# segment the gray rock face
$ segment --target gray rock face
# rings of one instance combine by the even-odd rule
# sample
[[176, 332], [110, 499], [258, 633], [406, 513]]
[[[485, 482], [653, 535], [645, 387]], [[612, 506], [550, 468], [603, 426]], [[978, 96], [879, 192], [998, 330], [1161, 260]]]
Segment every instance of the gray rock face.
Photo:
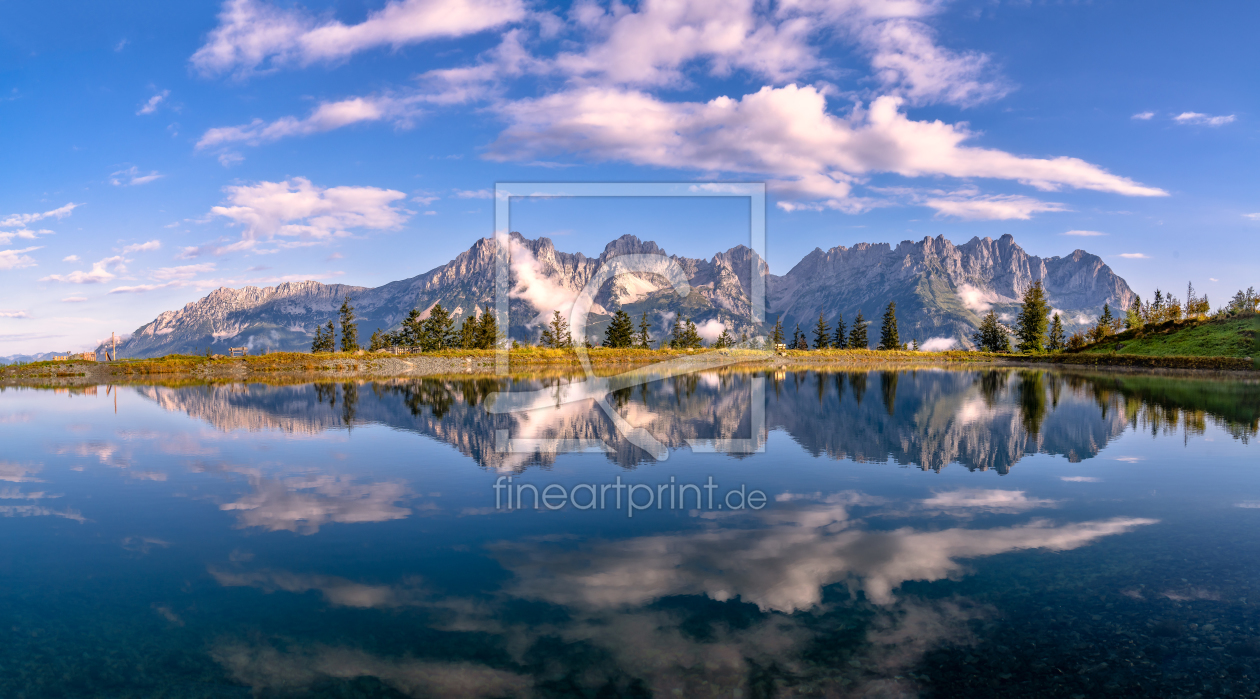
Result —
[[[850, 326], [859, 308], [869, 320], [877, 320], [889, 301], [896, 301], [902, 340], [939, 338], [937, 344], [970, 347], [970, 336], [989, 307], [1012, 320], [1023, 292], [1037, 280], [1045, 282], [1051, 304], [1063, 314], [1069, 331], [1089, 324], [1107, 302], [1118, 310], [1130, 305], [1135, 295], [1097, 256], [1078, 250], [1068, 256], [1044, 259], [1026, 254], [1008, 234], [997, 240], [976, 238], [958, 247], [942, 237], [898, 244], [864, 244], [813, 251], [783, 276], [766, 275], [768, 319], [781, 318], [788, 333], [798, 322], [804, 332], [812, 329], [821, 311], [832, 326], [838, 312]], [[492, 239], [481, 239], [451, 262], [415, 277], [372, 288], [304, 281], [269, 287], [221, 288], [179, 310], [165, 312], [136, 330], [119, 348], [120, 357], [145, 357], [176, 353], [224, 352], [228, 346], [245, 346], [256, 352], [308, 350], [315, 328], [335, 318], [342, 300], [349, 294], [356, 309], [361, 343], [376, 329], [395, 329], [413, 307], [426, 313], [438, 302], [453, 312], [458, 322], [493, 305], [496, 245]], [[609, 282], [596, 294], [587, 334], [598, 339], [613, 310], [624, 308], [638, 321], [645, 313], [660, 339], [677, 314], [694, 319], [711, 340], [723, 326], [736, 335], [765, 333], [768, 326], [754, 327], [749, 323], [753, 251], [741, 244], [707, 260], [669, 256], [688, 274], [691, 294], [680, 299], [663, 277], [649, 274], [626, 275]], [[656, 243], [627, 235], [611, 242], [597, 259], [558, 251], [548, 238], [531, 240], [513, 232], [509, 334], [516, 339], [535, 342], [552, 309], [566, 306], [610, 257], [631, 254], [667, 255]]]

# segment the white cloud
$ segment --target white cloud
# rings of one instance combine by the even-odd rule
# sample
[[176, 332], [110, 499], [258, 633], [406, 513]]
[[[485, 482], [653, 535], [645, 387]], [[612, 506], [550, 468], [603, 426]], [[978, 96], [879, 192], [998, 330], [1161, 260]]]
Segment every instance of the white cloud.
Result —
[[0, 250], [0, 270], [6, 270], [17, 269], [36, 266], [35, 260], [28, 255], [25, 254], [42, 248], [44, 246], [34, 246], [21, 249]]
[[151, 251], [160, 249], [162, 243], [158, 240], [152, 240], [144, 243], [125, 246], [121, 251], [123, 255], [135, 252]]
[[1089, 482], [1087, 483], [1101, 482], [1101, 479], [1096, 477], [1078, 476], [1064, 476], [1059, 479], [1066, 482]]
[[334, 19], [322, 21], [300, 10], [284, 8], [256, 0], [227, 0], [219, 16], [220, 24], [210, 34], [206, 43], [190, 58], [194, 68], [206, 75], [233, 73], [239, 77], [263, 69], [341, 60], [361, 51], [383, 46], [398, 47], [440, 37], [458, 37], [498, 27], [525, 18], [525, 8], [521, 0], [394, 0], [370, 14], [360, 24], [348, 25]]
[[136, 113], [138, 115], [148, 115], [156, 112], [159, 106], [169, 94], [170, 90], [165, 90], [152, 96]]
[[1069, 230], [1062, 234], [1067, 236], [1090, 237], [1106, 236], [1106, 233], [1089, 230]]
[[697, 325], [697, 333], [706, 341], [712, 343], [717, 339], [726, 328], [725, 324], [715, 319], [714, 318]]
[[85, 302], [88, 300], [87, 297], [77, 296], [72, 296], [61, 299], [61, 302], [68, 303], [76, 303]]
[[[996, 150], [962, 145], [975, 135], [963, 126], [910, 120], [901, 110], [901, 99], [885, 96], [843, 118], [827, 113], [825, 96], [815, 87], [790, 85], [782, 88], [766, 87], [737, 101], [723, 96], [705, 103], [667, 103], [643, 92], [598, 88], [580, 88], [502, 106], [510, 125], [492, 146], [488, 156], [497, 160], [530, 159], [546, 153], [574, 153], [601, 160], [627, 161], [635, 164], [714, 171], [771, 174], [777, 189], [840, 209], [862, 208], [861, 202], [850, 199], [852, 181], [874, 172], [889, 172], [911, 177], [938, 175], [1016, 180], [1047, 191], [1070, 187], [1138, 196], [1165, 196], [1163, 190], [1145, 186], [1073, 157], [1027, 158]], [[1003, 209], [1020, 214], [1020, 203], [989, 203], [990, 214]], [[970, 211], [986, 208], [980, 203]]]
[[947, 351], [956, 348], [958, 344], [957, 339], [944, 337], [933, 337], [925, 341], [921, 346], [921, 350], [929, 352]]
[[129, 168], [111, 173], [110, 182], [116, 186], [131, 186], [145, 184], [164, 177], [165, 176], [156, 171], [153, 171], [147, 174], [141, 174], [137, 167], [133, 166]]
[[965, 307], [977, 313], [987, 312], [991, 309], [994, 302], [1001, 300], [999, 296], [993, 291], [979, 288], [965, 282], [956, 290]]
[[87, 284], [104, 283], [116, 278], [117, 274], [126, 272], [125, 264], [127, 261], [121, 256], [112, 256], [93, 263], [91, 270], [87, 272], [76, 271], [66, 275], [52, 275], [40, 279], [40, 281], [54, 281], [79, 284]]
[[1236, 119], [1235, 115], [1215, 116], [1194, 112], [1184, 112], [1172, 118], [1179, 124], [1215, 126], [1219, 126], [1231, 123]]
[[59, 220], [71, 214], [74, 209], [82, 204], [69, 203], [58, 208], [41, 213], [23, 214], [13, 214], [0, 219], [0, 228], [9, 228], [21, 226], [37, 221], [49, 218], [55, 218]]
[[1219, 282], [1219, 279], [1209, 277], [1209, 281], [1212, 282]]
[[244, 157], [238, 153], [232, 152], [225, 152], [218, 155], [218, 160], [221, 165], [225, 167], [230, 167], [244, 161]]
[[227, 218], [244, 228], [241, 241], [223, 250], [250, 248], [259, 240], [269, 240], [274, 237], [297, 238], [304, 241], [321, 241], [336, 236], [347, 236], [350, 229], [390, 229], [400, 227], [411, 213], [392, 204], [407, 195], [399, 191], [370, 187], [341, 186], [325, 188], [313, 184], [305, 178], [297, 177], [290, 180], [226, 187], [227, 198], [223, 205], [212, 207], [210, 214]]
[[924, 204], [936, 210], [939, 215], [953, 216], [965, 220], [1029, 220], [1034, 213], [1068, 211], [1067, 207], [1061, 203], [1046, 202], [1030, 197], [1018, 195], [983, 195], [967, 197], [929, 198], [924, 200]]
[[80, 258], [76, 255], [72, 254], [62, 259], [62, 262], [74, 262], [79, 261]]
[[934, 492], [933, 497], [921, 501], [921, 505], [926, 508], [946, 511], [957, 510], [965, 510], [969, 512], [1016, 513], [1038, 508], [1053, 507], [1058, 503], [1052, 500], [1028, 497], [1024, 491], [1012, 491], [996, 489], [963, 489], [944, 492]]
[[175, 281], [158, 284], [144, 284], [128, 286], [121, 286], [110, 290], [109, 294], [138, 293], [143, 293], [159, 289], [175, 287], [183, 285]]
[[28, 319], [31, 317], [27, 311], [23, 310], [0, 310], [0, 318], [23, 319]]
[[[494, 191], [489, 189], [480, 189], [478, 190], [455, 190], [455, 195], [457, 198], [472, 199], [492, 199], [494, 196]], [[1256, 216], [1260, 219], [1260, 213]]]
[[1129, 259], [1149, 259], [1149, 256], [1143, 253], [1121, 253], [1118, 257]]
[[988, 78], [991, 71], [989, 57], [976, 52], [954, 53], [936, 44], [931, 29], [923, 22], [911, 19], [891, 19], [869, 26], [859, 34], [863, 43], [873, 51], [871, 63], [877, 77], [892, 93], [903, 96], [913, 104], [944, 103], [969, 106], [1001, 98], [1013, 88], [1003, 80]]
[[53, 231], [45, 229], [32, 230], [25, 228], [20, 229], [0, 232], [0, 244], [9, 244], [14, 238], [32, 240], [44, 235], [52, 235]]
[[[269, 123], [257, 118], [247, 125], [212, 128], [206, 131], [196, 145], [196, 149], [205, 149], [232, 143], [244, 143], [248, 145], [258, 145], [291, 136], [304, 136], [324, 132], [357, 123], [386, 120], [405, 126], [416, 113], [411, 104], [412, 100], [399, 99], [388, 96], [353, 97], [339, 102], [322, 102], [306, 117], [301, 119], [291, 116], [283, 117]], [[219, 161], [226, 166], [244, 159], [236, 154], [225, 154], [230, 156], [227, 163], [222, 156]]]
[[212, 262], [199, 264], [178, 266], [174, 267], [159, 268], [152, 273], [153, 278], [161, 281], [180, 280], [185, 280], [190, 279], [199, 274], [215, 271], [216, 264]]
[[1250, 213], [1246, 214], [1243, 214], [1244, 217], [1254, 221], [1260, 221], [1260, 213]]
[[1152, 119], [1155, 115], [1155, 113], [1151, 111], [1145, 111], [1132, 115], [1131, 119], [1138, 120], [1148, 120]]

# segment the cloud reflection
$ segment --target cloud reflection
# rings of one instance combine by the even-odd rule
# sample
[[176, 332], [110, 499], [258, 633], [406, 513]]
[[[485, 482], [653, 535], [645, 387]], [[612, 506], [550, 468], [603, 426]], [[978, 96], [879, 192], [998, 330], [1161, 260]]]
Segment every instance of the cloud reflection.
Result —
[[314, 535], [322, 526], [333, 523], [352, 523], [381, 522], [407, 518], [413, 510], [395, 504], [410, 495], [404, 484], [389, 482], [355, 484], [347, 479], [330, 476], [278, 479], [250, 478], [255, 491], [231, 503], [221, 505], [219, 509], [236, 512], [240, 527], [258, 527], [270, 531], [288, 531]]

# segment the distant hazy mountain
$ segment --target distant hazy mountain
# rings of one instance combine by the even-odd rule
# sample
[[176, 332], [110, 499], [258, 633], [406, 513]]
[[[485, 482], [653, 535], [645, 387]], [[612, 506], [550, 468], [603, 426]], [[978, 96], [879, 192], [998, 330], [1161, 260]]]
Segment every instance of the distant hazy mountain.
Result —
[[[869, 320], [877, 321], [888, 301], [896, 300], [902, 339], [969, 347], [971, 334], [989, 308], [1012, 320], [1022, 293], [1038, 279], [1045, 283], [1051, 304], [1063, 314], [1069, 331], [1089, 323], [1107, 302], [1117, 309], [1126, 308], [1135, 297], [1127, 284], [1097, 257], [1079, 249], [1066, 257], [1040, 258], [1026, 254], [1008, 234], [997, 240], [976, 238], [958, 247], [941, 237], [897, 245], [867, 244], [813, 251], [783, 276], [767, 275], [768, 319], [782, 318], [788, 334], [798, 322], [804, 332], [812, 329], [821, 310], [831, 323], [839, 312], [850, 325], [859, 308]], [[120, 357], [142, 357], [176, 353], [225, 352], [228, 346], [246, 346], [254, 350], [308, 350], [315, 328], [334, 318], [344, 296], [352, 296], [362, 340], [376, 329], [394, 329], [413, 307], [426, 313], [437, 302], [454, 311], [458, 321], [493, 304], [495, 243], [483, 238], [451, 262], [415, 277], [372, 288], [304, 281], [269, 287], [221, 288], [179, 310], [165, 312], [136, 330], [119, 348]], [[708, 260], [671, 256], [688, 275], [692, 291], [686, 299], [676, 296], [664, 278], [647, 275], [624, 276], [606, 284], [595, 298], [588, 334], [599, 336], [612, 312], [622, 307], [637, 319], [646, 311], [659, 339], [676, 313], [694, 319], [710, 340], [725, 326], [735, 335], [766, 333], [768, 325], [756, 328], [749, 324], [753, 250], [739, 245]], [[558, 251], [548, 238], [531, 240], [513, 232], [509, 335], [523, 341], [536, 341], [544, 318], [578, 293], [607, 259], [624, 254], [668, 254], [656, 244], [628, 234], [610, 243], [598, 258]]]
[[21, 363], [27, 363], [52, 360], [56, 356], [64, 356], [69, 352], [47, 352], [31, 355], [13, 355], [0, 357], [0, 366]]

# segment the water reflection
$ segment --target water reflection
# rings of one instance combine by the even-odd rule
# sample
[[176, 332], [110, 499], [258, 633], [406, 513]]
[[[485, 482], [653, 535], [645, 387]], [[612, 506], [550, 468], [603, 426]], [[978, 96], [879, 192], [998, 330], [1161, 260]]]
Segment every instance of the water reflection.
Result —
[[[1005, 474], [1028, 453], [1061, 455], [1074, 462], [1093, 457], [1126, 429], [1201, 434], [1210, 422], [1246, 442], [1260, 430], [1260, 386], [1239, 381], [1223, 400], [1216, 384], [1147, 376], [1097, 376], [1032, 370], [831, 372], [754, 372], [726, 370], [680, 376], [612, 392], [610, 401], [629, 425], [646, 430], [670, 448], [740, 439], [764, 440], [764, 434], [753, 434], [752, 405], [755, 381], [769, 381], [765, 411], [767, 428], [783, 430], [811, 454], [867, 462], [891, 462], [937, 471], [955, 462], [971, 470], [993, 470]], [[360, 384], [346, 382], [274, 387], [259, 385], [207, 386], [188, 389], [141, 387], [138, 392], [168, 409], [186, 412], [224, 430], [276, 430], [313, 433], [375, 423], [417, 432], [452, 445], [484, 466], [512, 472], [552, 464], [560, 451], [606, 445], [607, 457], [628, 469], [653, 458], [621, 437], [610, 420], [588, 401], [569, 403], [560, 398], [570, 378], [512, 379], [481, 378], [413, 380]], [[491, 414], [482, 407], [488, 395], [506, 391], [553, 391], [557, 399], [552, 407], [506, 414]], [[868, 381], [878, 385], [880, 401], [866, 401]], [[99, 449], [102, 461], [111, 458], [104, 445], [76, 445], [75, 449]], [[504, 434], [514, 445], [532, 444], [532, 449], [504, 449]]]

